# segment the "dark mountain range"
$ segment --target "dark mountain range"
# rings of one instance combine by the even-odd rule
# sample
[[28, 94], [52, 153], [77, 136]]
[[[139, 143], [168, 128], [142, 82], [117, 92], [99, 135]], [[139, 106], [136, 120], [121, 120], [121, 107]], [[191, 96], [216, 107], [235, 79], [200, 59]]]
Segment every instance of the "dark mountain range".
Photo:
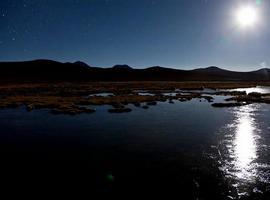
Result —
[[59, 81], [270, 81], [270, 69], [265, 68], [256, 71], [246, 72], [238, 72], [226, 70], [215, 67], [202, 68], [191, 70], [183, 70], [167, 68], [156, 66], [144, 69], [134, 69], [127, 65], [116, 65], [111, 68], [106, 68], [92, 67], [80, 61], [73, 63], [64, 63], [48, 60], [33, 60], [35, 61], [15, 62], [0, 62], [0, 82], [36, 82]]
[[113, 69], [124, 69], [128, 70], [132, 69], [130, 66], [126, 65], [115, 65], [114, 64]]
[[79, 65], [83, 67], [91, 67], [89, 65], [85, 63], [80, 61], [76, 61], [74, 64]]

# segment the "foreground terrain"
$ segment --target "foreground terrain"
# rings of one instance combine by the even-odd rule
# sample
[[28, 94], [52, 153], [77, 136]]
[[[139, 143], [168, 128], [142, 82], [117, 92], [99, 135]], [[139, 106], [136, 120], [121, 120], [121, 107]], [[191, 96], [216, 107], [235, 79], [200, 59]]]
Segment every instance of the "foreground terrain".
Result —
[[74, 194], [77, 199], [79, 194], [92, 198], [96, 195], [102, 195], [120, 199], [141, 198], [147, 195], [152, 198], [163, 196], [170, 199], [178, 198], [183, 199], [239, 199], [243, 200], [256, 199], [269, 199], [270, 168], [269, 161], [270, 150], [269, 125], [269, 104], [269, 87], [269, 83], [254, 82], [92, 82], [54, 82], [56, 83], [4, 84], [0, 85], [0, 122], [1, 132], [0, 137], [1, 171], [2, 183], [13, 192], [15, 187], [26, 193], [38, 192], [38, 196], [56, 191], [67, 195]]

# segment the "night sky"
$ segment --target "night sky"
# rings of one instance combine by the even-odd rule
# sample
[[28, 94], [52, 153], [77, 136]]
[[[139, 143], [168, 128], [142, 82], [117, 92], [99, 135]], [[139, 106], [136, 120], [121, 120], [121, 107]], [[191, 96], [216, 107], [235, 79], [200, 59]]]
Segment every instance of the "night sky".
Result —
[[[214, 65], [222, 68], [246, 71], [270, 66], [270, 2], [266, 0], [131, 0], [0, 0], [0, 61], [14, 61], [38, 59], [51, 59], [66, 62], [82, 61], [94, 66], [109, 67], [116, 64], [128, 64], [134, 67], [142, 68], [157, 65], [168, 67], [187, 69], [210, 66]], [[253, 27], [243, 30], [236, 25], [233, 13], [240, 6], [247, 3], [252, 4], [259, 10], [260, 18], [259, 22]]]

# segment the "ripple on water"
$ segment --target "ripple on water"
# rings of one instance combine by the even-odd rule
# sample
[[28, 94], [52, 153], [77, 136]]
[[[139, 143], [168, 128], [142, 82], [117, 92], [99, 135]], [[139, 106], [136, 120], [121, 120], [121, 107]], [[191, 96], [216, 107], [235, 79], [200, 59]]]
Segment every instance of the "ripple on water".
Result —
[[234, 120], [229, 124], [226, 125], [219, 131], [223, 138], [219, 146], [221, 165], [220, 170], [223, 171], [227, 179], [231, 180], [232, 186], [236, 189], [238, 197], [249, 195], [250, 192], [257, 193], [262, 191], [256, 185], [263, 183], [270, 183], [269, 176], [270, 178], [270, 166], [267, 160], [263, 159], [260, 159], [260, 156], [265, 149], [266, 144], [261, 140], [262, 130], [260, 129], [258, 117], [261, 105], [257, 104], [250, 105], [229, 109], [229, 112], [232, 112], [234, 116]]

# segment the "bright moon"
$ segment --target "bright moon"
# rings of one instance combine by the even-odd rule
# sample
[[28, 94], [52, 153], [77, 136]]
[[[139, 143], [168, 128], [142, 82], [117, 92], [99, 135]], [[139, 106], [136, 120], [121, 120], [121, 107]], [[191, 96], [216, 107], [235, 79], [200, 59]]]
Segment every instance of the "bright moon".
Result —
[[245, 6], [240, 8], [239, 9], [236, 13], [236, 21], [239, 26], [245, 28], [254, 26], [258, 21], [258, 12], [256, 8], [257, 7], [249, 6]]

